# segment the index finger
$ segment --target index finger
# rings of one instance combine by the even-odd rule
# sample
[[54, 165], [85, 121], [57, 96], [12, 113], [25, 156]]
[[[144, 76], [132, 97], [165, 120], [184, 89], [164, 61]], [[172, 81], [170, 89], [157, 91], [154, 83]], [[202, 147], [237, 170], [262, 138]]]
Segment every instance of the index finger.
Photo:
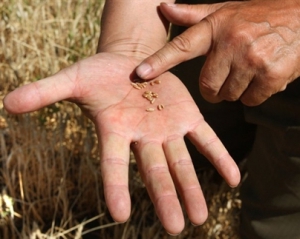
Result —
[[204, 19], [202, 21], [195, 25], [189, 28], [184, 32], [176, 37], [171, 41], [167, 43], [164, 47], [146, 59], [136, 68], [136, 72], [139, 77], [146, 80], [151, 79], [158, 76], [162, 73], [176, 65], [180, 63], [191, 59], [201, 55], [205, 55], [209, 50], [211, 46], [212, 30], [210, 22]]

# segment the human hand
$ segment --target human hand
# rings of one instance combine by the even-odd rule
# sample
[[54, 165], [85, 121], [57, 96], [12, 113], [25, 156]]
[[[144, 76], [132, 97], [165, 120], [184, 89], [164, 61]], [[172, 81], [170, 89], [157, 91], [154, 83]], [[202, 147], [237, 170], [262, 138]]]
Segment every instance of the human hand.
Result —
[[275, 0], [266, 0], [262, 1], [254, 0], [253, 1], [229, 2], [205, 5], [183, 5], [161, 4], [160, 10], [168, 20], [177, 25], [190, 26], [184, 33], [176, 37], [159, 51], [145, 60], [141, 66], [137, 68], [137, 74], [144, 79], [150, 79], [157, 76], [166, 70], [179, 63], [201, 55], [207, 55], [206, 61], [202, 69], [199, 80], [200, 90], [204, 98], [211, 102], [218, 102], [223, 100], [234, 101], [240, 99], [245, 105], [252, 106], [258, 105], [274, 94], [285, 89], [287, 85], [300, 75], [300, 21], [300, 6], [298, 1], [290, 0], [285, 1]]
[[[116, 54], [101, 53], [79, 62], [45, 79], [23, 86], [8, 94], [4, 100], [4, 106], [10, 113], [23, 113], [33, 111], [61, 100], [67, 100], [76, 103], [89, 118], [94, 122], [98, 136], [100, 149], [101, 168], [106, 202], [110, 212], [115, 221], [122, 222], [126, 221], [130, 215], [130, 198], [128, 188], [128, 169], [130, 149], [130, 144], [135, 155], [141, 175], [161, 221], [163, 225], [170, 234], [180, 233], [184, 226], [184, 219], [175, 188], [179, 191], [185, 205], [189, 217], [192, 223], [197, 225], [203, 223], [207, 216], [205, 201], [188, 152], [182, 136], [187, 135], [201, 152], [210, 160], [229, 185], [235, 186], [239, 183], [240, 177], [238, 168], [222, 144], [202, 116], [188, 92], [179, 79], [167, 72], [157, 78], [161, 83], [138, 90], [131, 85], [131, 75], [138, 63], [135, 59]], [[152, 91], [159, 95], [153, 105], [142, 96], [145, 91]], [[164, 109], [159, 110], [155, 107], [159, 104], [164, 105]], [[146, 108], [155, 108], [154, 112], [147, 112]]]

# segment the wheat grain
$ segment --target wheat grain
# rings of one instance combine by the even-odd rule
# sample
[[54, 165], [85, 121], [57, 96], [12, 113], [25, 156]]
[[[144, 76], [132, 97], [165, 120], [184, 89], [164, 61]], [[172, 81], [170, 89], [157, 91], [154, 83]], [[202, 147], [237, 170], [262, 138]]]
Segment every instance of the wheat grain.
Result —
[[142, 89], [137, 83], [135, 83], [131, 82], [131, 84], [133, 87], [134, 88], [139, 90]]
[[164, 105], [161, 104], [157, 106], [157, 107], [160, 112], [163, 108], [164, 110]]
[[151, 96], [154, 98], [158, 98], [158, 94], [157, 93], [153, 93], [153, 91]]

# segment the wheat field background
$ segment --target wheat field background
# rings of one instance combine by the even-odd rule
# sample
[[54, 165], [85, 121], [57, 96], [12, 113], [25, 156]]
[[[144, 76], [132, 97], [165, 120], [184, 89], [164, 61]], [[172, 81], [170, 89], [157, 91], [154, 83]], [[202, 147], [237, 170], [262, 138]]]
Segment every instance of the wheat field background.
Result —
[[76, 105], [66, 102], [60, 102], [33, 113], [15, 116], [7, 114], [3, 108], [2, 100], [5, 94], [19, 86], [48, 76], [82, 58], [95, 54], [100, 28], [100, 18], [104, 0], [1, 0], [0, 6], [0, 149], [0, 239], [27, 239], [111, 238], [115, 239], [194, 238], [238, 238], [237, 233], [239, 221], [239, 212], [241, 204], [239, 197], [239, 188], [231, 189], [221, 180], [215, 180], [217, 174], [212, 170], [199, 171], [199, 179], [206, 197], [210, 213], [207, 222], [201, 226], [194, 228], [186, 218], [186, 227], [180, 236], [172, 237], [165, 232], [155, 214], [154, 209], [141, 180], [133, 156], [130, 165], [130, 189], [132, 201], [132, 215], [126, 223], [120, 224], [113, 222], [105, 205], [99, 165], [97, 142], [93, 124], [83, 116]]

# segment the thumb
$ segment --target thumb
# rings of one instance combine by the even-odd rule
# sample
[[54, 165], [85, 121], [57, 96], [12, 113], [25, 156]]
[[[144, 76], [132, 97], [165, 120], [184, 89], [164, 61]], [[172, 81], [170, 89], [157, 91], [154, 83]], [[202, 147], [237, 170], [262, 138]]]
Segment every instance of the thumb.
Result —
[[226, 4], [227, 3], [207, 4], [199, 4], [197, 5], [183, 4], [161, 3], [160, 8], [161, 13], [162, 13], [167, 20], [176, 25], [185, 26], [191, 26], [199, 22], [212, 13], [216, 11]]
[[202, 21], [197, 24], [189, 28], [184, 32], [176, 37], [171, 41], [167, 43], [164, 47], [149, 57], [144, 60], [136, 69], [136, 73], [141, 79], [148, 80], [158, 76], [162, 73], [176, 65], [182, 62], [189, 60], [198, 56], [206, 54], [209, 50], [211, 46], [212, 36], [212, 28], [209, 21]]
[[[38, 81], [20, 87], [6, 95], [3, 101], [4, 106], [7, 111], [14, 114], [24, 113], [34, 111], [46, 106], [65, 99], [72, 97], [74, 85], [73, 81], [71, 79], [71, 74], [67, 74], [69, 67], [59, 72], [54, 75]], [[70, 70], [70, 73], [74, 72]]]

